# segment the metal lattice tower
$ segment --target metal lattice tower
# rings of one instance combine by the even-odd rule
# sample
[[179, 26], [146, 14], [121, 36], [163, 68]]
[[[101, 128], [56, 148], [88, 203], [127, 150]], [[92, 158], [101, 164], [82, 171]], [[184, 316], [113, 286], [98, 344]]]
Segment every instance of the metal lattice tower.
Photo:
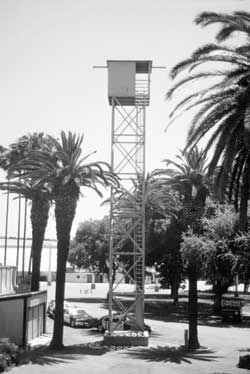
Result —
[[[108, 72], [108, 89], [109, 103], [112, 107], [112, 143], [111, 164], [113, 172], [120, 178], [121, 187], [119, 191], [112, 189], [111, 194], [110, 233], [109, 268], [109, 314], [110, 318], [109, 325], [109, 335], [118, 328], [120, 322], [112, 323], [112, 315], [115, 309], [127, 316], [131, 316], [136, 322], [136, 329], [141, 332], [144, 328], [144, 288], [145, 266], [145, 136], [146, 108], [149, 104], [150, 92], [150, 76], [152, 68], [152, 61], [109, 61], [107, 62]], [[129, 305], [122, 302], [116, 295], [118, 286], [126, 277], [134, 286], [134, 291], [131, 296]], [[114, 270], [122, 270], [123, 277], [118, 282], [113, 279]], [[116, 238], [119, 232], [119, 239]]]

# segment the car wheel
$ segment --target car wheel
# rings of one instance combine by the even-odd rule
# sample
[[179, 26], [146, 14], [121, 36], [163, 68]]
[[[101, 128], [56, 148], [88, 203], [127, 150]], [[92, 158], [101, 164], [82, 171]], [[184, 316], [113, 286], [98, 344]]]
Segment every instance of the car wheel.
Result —
[[75, 321], [72, 320], [70, 323], [70, 325], [72, 328], [76, 327], [76, 325]]

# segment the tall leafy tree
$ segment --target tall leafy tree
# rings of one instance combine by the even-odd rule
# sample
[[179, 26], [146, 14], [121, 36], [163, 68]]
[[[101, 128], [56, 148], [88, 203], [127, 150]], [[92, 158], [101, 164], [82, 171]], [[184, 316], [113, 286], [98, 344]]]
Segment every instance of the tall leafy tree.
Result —
[[199, 266], [196, 271], [206, 277], [211, 283], [213, 287], [214, 297], [214, 313], [221, 314], [221, 302], [223, 294], [227, 292], [228, 288], [234, 284], [236, 273], [244, 284], [249, 284], [249, 272], [250, 266], [249, 257], [249, 233], [245, 233], [239, 232], [238, 215], [232, 205], [228, 204], [221, 204], [210, 200], [206, 206], [206, 211], [201, 223], [203, 228], [202, 234], [195, 234], [190, 230], [184, 234], [184, 239], [182, 245], [182, 252], [187, 266], [189, 258], [188, 253], [192, 250], [199, 261]]
[[227, 291], [229, 286], [233, 285], [235, 275], [239, 261], [238, 249], [235, 240], [238, 229], [238, 217], [232, 205], [226, 204], [215, 204], [212, 215], [202, 218], [203, 233], [200, 237], [203, 243], [201, 247], [202, 267], [202, 271], [205, 277], [210, 280], [213, 287], [213, 291], [215, 295], [214, 312], [219, 313], [221, 312], [221, 299], [223, 294]]
[[[201, 229], [200, 221], [204, 212], [206, 199], [209, 193], [208, 183], [206, 175], [208, 166], [206, 160], [206, 156], [204, 152], [196, 147], [192, 149], [184, 152], [180, 155], [177, 156], [178, 162], [170, 160], [165, 160], [168, 166], [166, 169], [162, 169], [161, 174], [166, 178], [166, 182], [179, 194], [182, 202], [182, 208], [179, 212], [178, 217], [182, 232], [192, 229], [195, 233], [199, 233]], [[187, 273], [189, 280], [189, 348], [198, 348], [199, 346], [197, 323], [198, 310], [197, 295], [197, 281], [199, 274], [197, 270], [199, 267], [199, 258], [194, 255], [194, 251], [192, 247], [190, 247], [191, 250], [186, 252], [186, 259], [188, 254], [190, 258], [186, 263], [188, 264], [187, 269]]]
[[85, 163], [87, 158], [91, 155], [81, 158], [83, 136], [77, 135], [70, 132], [67, 134], [62, 130], [60, 140], [51, 138], [53, 149], [49, 148], [36, 151], [31, 151], [21, 163], [12, 166], [10, 171], [12, 175], [20, 172], [20, 177], [24, 179], [31, 179], [40, 183], [44, 183], [51, 191], [55, 205], [55, 212], [57, 239], [57, 260], [56, 293], [55, 320], [51, 347], [60, 349], [63, 348], [63, 324], [64, 320], [63, 311], [63, 305], [65, 290], [65, 275], [69, 249], [71, 228], [75, 215], [77, 203], [80, 196], [80, 190], [81, 186], [93, 189], [101, 196], [100, 186], [107, 186], [118, 183], [116, 179], [107, 163], [101, 162]]
[[[106, 273], [109, 278], [109, 249], [110, 227], [109, 217], [105, 216], [102, 220], [88, 220], [81, 223], [78, 228], [73, 241], [71, 242], [68, 260], [71, 263], [81, 268], [88, 269], [97, 273]], [[113, 239], [115, 244], [120, 242], [119, 249], [124, 252], [132, 252], [133, 248], [132, 242], [127, 237], [124, 241], [124, 235], [122, 231], [118, 226], [115, 231], [113, 229]], [[131, 256], [127, 256], [122, 254], [119, 257], [119, 265], [116, 263], [113, 264], [112, 279], [112, 283], [115, 283], [117, 269], [122, 270], [132, 267], [132, 261]]]
[[69, 254], [68, 261], [79, 268], [88, 269], [97, 273], [108, 273], [108, 269], [106, 261], [108, 257], [109, 235], [109, 218], [106, 216], [101, 219], [97, 220], [87, 220], [79, 224], [79, 226], [76, 232], [75, 236], [70, 245], [70, 249]]
[[[250, 14], [245, 12], [235, 12], [231, 15], [208, 12], [204, 12], [197, 16], [195, 23], [205, 26], [215, 23], [219, 23], [221, 27], [217, 35], [217, 41], [222, 44], [209, 44], [197, 49], [190, 57], [176, 65], [171, 72], [171, 78], [181, 77], [166, 94], [170, 98], [189, 84], [192, 86], [191, 93], [181, 98], [171, 113], [171, 122], [187, 111], [196, 108], [188, 135], [187, 147], [191, 147], [197, 144], [206, 134], [208, 138], [205, 151], [211, 150], [212, 156], [209, 168], [209, 174], [213, 173], [219, 164], [220, 169], [217, 175], [217, 185], [218, 194], [221, 201], [227, 193], [234, 201], [237, 209], [239, 204], [241, 230], [247, 230], [247, 208], [249, 196], [250, 156], [250, 54], [249, 50], [250, 40]], [[240, 46], [226, 43], [236, 31], [244, 34], [245, 38]], [[201, 80], [207, 82], [203, 89], [197, 88], [197, 83]], [[182, 71], [187, 74], [180, 77]]]
[[182, 240], [182, 229], [179, 219], [172, 216], [170, 219], [166, 219], [156, 220], [155, 223], [153, 232], [150, 236], [150, 241], [152, 241], [152, 251], [150, 254], [155, 260], [161, 281], [160, 282], [164, 288], [170, 286], [173, 303], [177, 304], [179, 300], [179, 288], [184, 276], [183, 275], [183, 269], [180, 251], [180, 247]]
[[238, 258], [236, 271], [239, 276], [239, 281], [243, 283], [244, 285], [244, 293], [246, 293], [249, 287], [250, 281], [250, 253], [249, 249], [250, 245], [250, 236], [249, 232], [243, 233], [242, 232], [238, 234], [234, 240], [234, 245], [237, 249], [237, 256]]
[[[17, 194], [31, 201], [31, 212], [30, 216], [31, 220], [32, 232], [31, 255], [32, 261], [31, 291], [38, 291], [39, 289], [40, 270], [41, 256], [45, 232], [48, 220], [51, 196], [48, 187], [41, 183], [34, 183], [31, 178], [24, 180], [15, 181], [10, 178], [8, 182], [4, 182], [0, 184], [0, 189], [7, 190], [12, 193]], [[22, 162], [31, 150], [42, 150], [45, 146], [48, 150], [51, 144], [50, 137], [41, 133], [35, 133], [22, 136], [14, 143], [13, 143], [7, 148], [2, 147], [0, 155], [0, 166], [7, 172], [14, 164]], [[18, 175], [24, 170], [20, 167], [20, 168], [18, 171]], [[14, 179], [17, 177], [17, 174], [13, 175]]]

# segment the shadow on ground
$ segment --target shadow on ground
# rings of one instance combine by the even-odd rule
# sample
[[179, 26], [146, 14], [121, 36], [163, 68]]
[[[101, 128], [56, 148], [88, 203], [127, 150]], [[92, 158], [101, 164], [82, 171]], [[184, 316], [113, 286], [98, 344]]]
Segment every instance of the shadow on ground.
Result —
[[178, 347], [164, 346], [156, 346], [158, 347], [144, 348], [134, 349], [125, 353], [127, 355], [133, 358], [144, 360], [150, 362], [165, 362], [163, 363], [172, 362], [177, 364], [181, 364], [183, 362], [187, 363], [192, 364], [192, 360], [210, 361], [214, 361], [220, 357], [214, 355], [214, 351], [206, 349], [193, 350], [189, 350], [182, 346]]
[[19, 365], [24, 365], [30, 363], [40, 365], [53, 365], [63, 363], [65, 363], [76, 360], [86, 355], [100, 356], [108, 352], [109, 348], [99, 343], [101, 342], [95, 342], [97, 343], [85, 344], [79, 344], [70, 346], [66, 346], [61, 350], [55, 350], [48, 347], [39, 347], [31, 351], [24, 352], [20, 357]]
[[67, 297], [67, 301], [71, 302], [86, 303], [101, 303], [106, 301], [106, 298], [104, 297], [99, 297], [99, 298], [97, 297], [93, 298], [95, 297], [90, 298], [86, 297], [82, 298], [73, 298]]
[[[177, 305], [174, 305], [171, 298], [167, 298], [164, 300], [151, 300], [149, 301], [145, 300], [145, 311], [144, 315], [146, 319], [156, 320], [160, 321], [169, 322], [184, 323], [188, 323], [188, 300], [180, 299]], [[198, 321], [199, 325], [204, 325], [214, 327], [219, 327], [228, 328], [232, 327], [243, 328], [250, 328], [250, 317], [244, 315], [243, 322], [239, 323], [235, 323], [232, 321], [226, 322], [222, 322], [221, 316], [215, 315], [213, 313], [213, 304], [211, 300], [207, 301], [203, 300], [199, 300], [198, 307]], [[129, 300], [123, 299], [122, 302], [127, 308], [131, 303]], [[106, 308], [108, 304], [104, 304], [103, 307]]]

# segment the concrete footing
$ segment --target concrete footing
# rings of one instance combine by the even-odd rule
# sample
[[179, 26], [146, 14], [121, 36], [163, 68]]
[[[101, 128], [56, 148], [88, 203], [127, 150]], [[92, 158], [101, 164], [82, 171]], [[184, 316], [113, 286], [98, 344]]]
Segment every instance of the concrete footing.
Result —
[[108, 346], [148, 346], [148, 343], [149, 335], [147, 331], [141, 332], [128, 331], [130, 330], [126, 331], [115, 331], [110, 334], [107, 330], [104, 334], [104, 344]]

